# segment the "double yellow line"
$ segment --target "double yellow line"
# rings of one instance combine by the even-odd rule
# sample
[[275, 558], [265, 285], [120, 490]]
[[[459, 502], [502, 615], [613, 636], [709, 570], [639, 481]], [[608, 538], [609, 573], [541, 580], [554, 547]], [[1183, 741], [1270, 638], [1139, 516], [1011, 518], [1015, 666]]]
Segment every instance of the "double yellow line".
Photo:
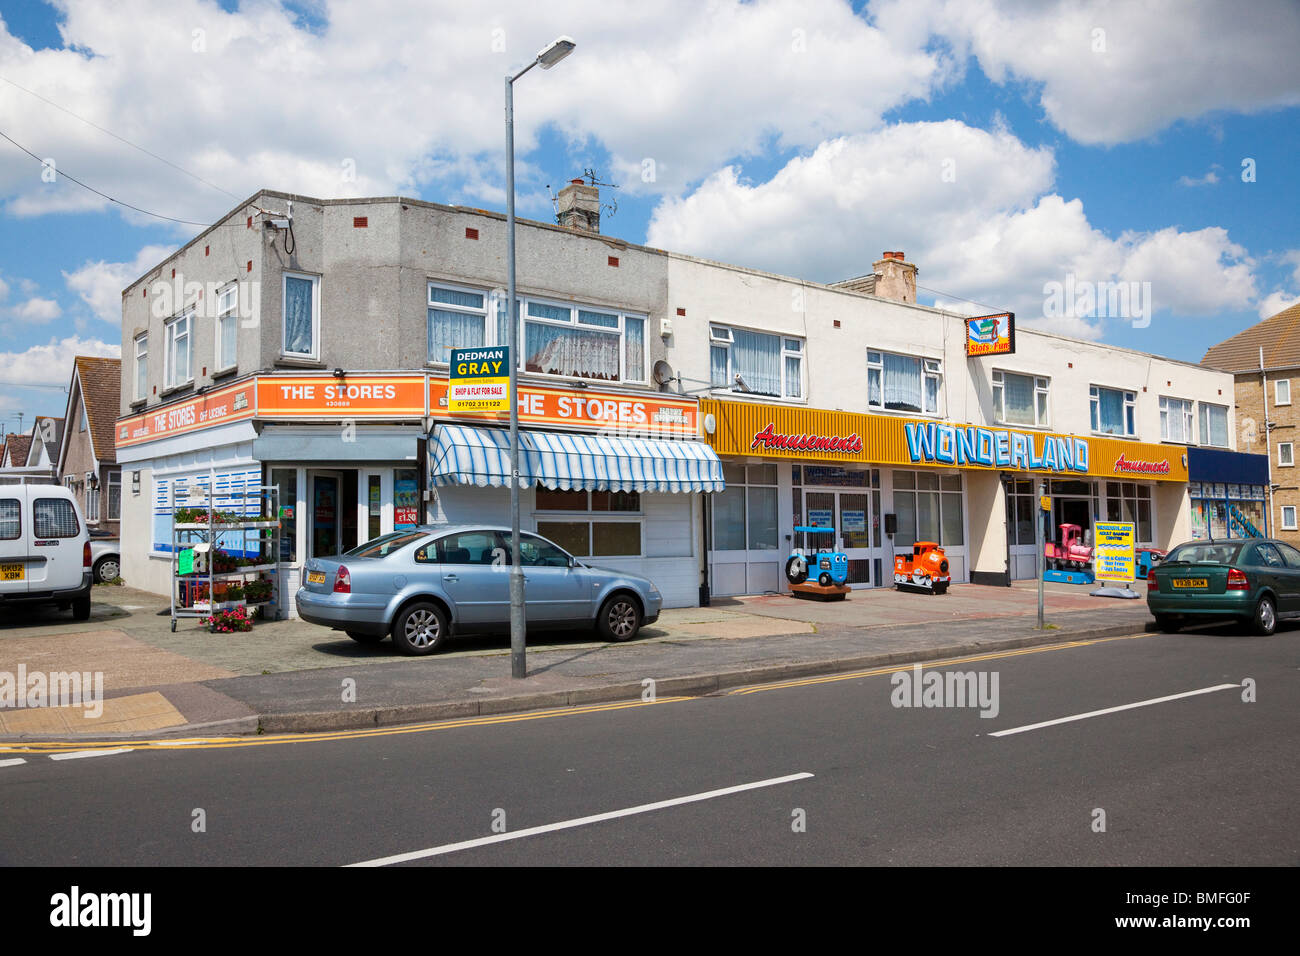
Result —
[[[700, 698], [689, 696], [669, 696], [647, 701], [641, 700], [611, 702], [518, 713], [482, 716], [393, 726], [323, 732], [230, 737], [192, 738], [164, 738], [144, 740], [122, 739], [110, 741], [38, 741], [19, 743], [0, 743], [0, 754], [53, 754], [77, 751], [132, 749], [157, 751], [203, 749], [221, 749], [356, 739], [496, 725], [598, 713], [681, 702]], [[919, 662], [923, 669], [1004, 659], [1153, 636], [1145, 632], [1125, 636], [1076, 641], [931, 661]], [[776, 690], [830, 683], [895, 673], [915, 664], [898, 664], [878, 668], [754, 685], [730, 690], [723, 696], [741, 696]]]

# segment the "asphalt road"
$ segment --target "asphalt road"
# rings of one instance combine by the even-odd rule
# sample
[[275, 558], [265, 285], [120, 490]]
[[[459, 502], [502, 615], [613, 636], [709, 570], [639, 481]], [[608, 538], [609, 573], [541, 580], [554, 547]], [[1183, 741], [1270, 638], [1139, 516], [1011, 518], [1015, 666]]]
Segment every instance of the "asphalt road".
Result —
[[[1235, 865], [1300, 863], [1300, 811], [1297, 807], [1300, 631], [1262, 639], [1225, 630], [1181, 635], [1144, 635], [1064, 648], [1036, 648], [932, 669], [997, 674], [997, 716], [983, 719], [973, 707], [896, 707], [890, 674], [817, 680], [698, 699], [594, 709], [557, 716], [511, 715], [461, 726], [339, 735], [340, 739], [276, 742], [259, 739], [224, 748], [144, 750], [64, 760], [31, 754], [19, 765], [0, 753], [0, 865], [343, 865], [444, 848], [398, 865], [567, 864]], [[1236, 686], [1002, 736], [994, 732], [1222, 685]], [[1256, 702], [1242, 701], [1245, 679], [1254, 681]], [[632, 813], [581, 823], [581, 818], [629, 809]]]

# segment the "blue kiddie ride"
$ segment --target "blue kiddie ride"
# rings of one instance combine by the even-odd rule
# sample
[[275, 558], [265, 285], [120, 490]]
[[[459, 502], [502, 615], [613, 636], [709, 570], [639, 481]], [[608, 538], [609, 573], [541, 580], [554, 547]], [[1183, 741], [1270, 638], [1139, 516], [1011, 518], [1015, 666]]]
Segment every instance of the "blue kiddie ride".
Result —
[[[793, 585], [804, 584], [812, 574], [821, 586], [844, 585], [848, 575], [848, 558], [845, 553], [833, 551], [835, 528], [808, 526], [795, 526], [794, 530], [798, 536], [796, 546], [787, 560], [785, 570], [788, 581]], [[826, 547], [817, 547], [814, 543], [816, 535], [829, 535]], [[806, 554], [803, 546], [805, 534], [810, 538], [809, 547], [811, 554]]]

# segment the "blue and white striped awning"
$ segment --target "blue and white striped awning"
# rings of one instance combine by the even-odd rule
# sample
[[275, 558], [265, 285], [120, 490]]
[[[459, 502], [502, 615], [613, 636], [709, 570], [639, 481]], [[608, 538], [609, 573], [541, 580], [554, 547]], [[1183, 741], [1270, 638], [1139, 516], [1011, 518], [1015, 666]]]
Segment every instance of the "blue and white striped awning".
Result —
[[[678, 492], [721, 491], [725, 487], [721, 463], [712, 448], [703, 442], [555, 433], [520, 430], [520, 487], [538, 484], [551, 489]], [[434, 485], [509, 486], [510, 476], [509, 431], [501, 429], [439, 424], [430, 437], [431, 479]]]

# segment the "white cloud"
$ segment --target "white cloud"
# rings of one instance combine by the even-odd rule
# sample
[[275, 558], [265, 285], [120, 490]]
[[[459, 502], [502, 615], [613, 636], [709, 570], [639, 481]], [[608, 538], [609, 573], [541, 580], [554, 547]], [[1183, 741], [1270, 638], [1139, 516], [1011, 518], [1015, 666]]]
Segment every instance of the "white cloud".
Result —
[[868, 272], [882, 249], [902, 249], [918, 267], [919, 300], [951, 303], [960, 295], [992, 307], [1014, 309], [1021, 321], [1079, 337], [1095, 338], [1101, 335], [1102, 319], [1069, 309], [1058, 315], [1046, 306], [1049, 283], [1149, 282], [1155, 307], [1184, 315], [1214, 314], [1255, 301], [1254, 261], [1218, 227], [1186, 232], [1172, 228], [1112, 237], [1090, 224], [1081, 201], [1052, 193], [1054, 164], [1050, 150], [1030, 148], [1008, 133], [991, 133], [950, 121], [893, 125], [875, 133], [829, 141], [808, 156], [794, 159], [764, 183], [747, 183], [734, 166], [722, 169], [686, 197], [663, 200], [652, 214], [648, 244], [819, 281], [832, 281]]
[[0, 279], [0, 302], [2, 302], [8, 297], [9, 291], [9, 285], [2, 279]]
[[[562, 28], [578, 37], [577, 51], [554, 71], [529, 73], [516, 87], [516, 150], [526, 156], [547, 123], [576, 146], [598, 140], [615, 157], [608, 173], [632, 189], [677, 190], [733, 158], [771, 147], [808, 147], [840, 131], [876, 126], [885, 112], [912, 98], [926, 97], [945, 68], [919, 34], [906, 44], [871, 25], [842, 0], [718, 0], [705, 6], [688, 0], [636, 5], [573, 0], [544, 4], [512, 0], [490, 9], [451, 0], [384, 0], [320, 3], [323, 26], [302, 23], [276, 3], [258, 2], [227, 13], [210, 0], [65, 0], [58, 4], [65, 49], [34, 51], [0, 28], [0, 73], [243, 197], [264, 186], [326, 197], [391, 193], [450, 175], [471, 195], [499, 185], [502, 178], [502, 76], [524, 64]], [[107, 193], [168, 216], [209, 221], [236, 202], [11, 87], [0, 85], [0, 110], [14, 139]], [[66, 181], [43, 183], [37, 162], [13, 150], [0, 154], [0, 194], [19, 215], [100, 206], [103, 202]], [[538, 170], [533, 188], [579, 170]], [[642, 181], [643, 160], [654, 160], [654, 182]]]
[[76, 270], [62, 272], [68, 288], [77, 293], [91, 308], [96, 317], [116, 325], [120, 324], [122, 315], [122, 290], [174, 251], [175, 246], [149, 245], [140, 249], [133, 261], [125, 262], [89, 261]]
[[121, 357], [119, 344], [73, 336], [61, 339], [53, 338], [46, 344], [34, 346], [22, 352], [0, 352], [0, 381], [11, 387], [21, 387], [27, 385], [53, 385], [66, 386], [71, 378], [74, 358], [79, 355], [110, 357]]
[[1205, 185], [1211, 185], [1219, 183], [1219, 177], [1216, 170], [1220, 168], [1218, 164], [1214, 164], [1212, 168], [1206, 172], [1203, 176], [1194, 178], [1187, 175], [1180, 176], [1177, 184], [1187, 187], [1195, 187]]
[[1300, 45], [1300, 6], [1292, 0], [1254, 0], [1246, 8], [1237, 0], [1151, 0], [1115, 4], [1106, 0], [1058, 0], [1028, 3], [1018, 0], [883, 0], [876, 8], [899, 20], [904, 12], [918, 21], [913, 30], [927, 29], [947, 38], [959, 56], [974, 55], [984, 73], [998, 84], [1013, 78], [1030, 83], [1049, 121], [1082, 143], [1111, 144], [1145, 138], [1180, 120], [1193, 120], [1216, 111], [1255, 112], [1300, 103], [1300, 59], [1293, 54]]
[[46, 298], [32, 298], [10, 310], [10, 315], [17, 320], [33, 324], [42, 324], [50, 322], [62, 315], [62, 309], [55, 300]]
[[1258, 312], [1261, 319], [1269, 318], [1286, 309], [1300, 303], [1300, 294], [1290, 293], [1283, 290], [1277, 290], [1260, 300]]

